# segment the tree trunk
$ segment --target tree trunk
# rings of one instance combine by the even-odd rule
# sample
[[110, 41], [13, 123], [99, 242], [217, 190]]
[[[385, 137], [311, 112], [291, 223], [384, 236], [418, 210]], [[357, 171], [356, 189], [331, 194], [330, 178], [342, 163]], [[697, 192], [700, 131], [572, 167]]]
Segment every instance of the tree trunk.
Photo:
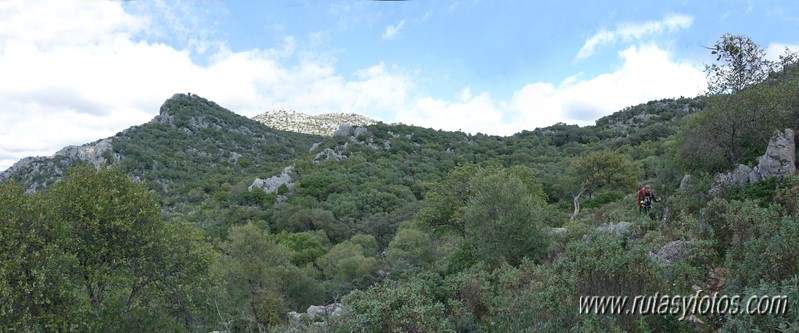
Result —
[[570, 220], [574, 221], [579, 213], [580, 209], [580, 207], [579, 200], [581, 195], [585, 192], [586, 188], [584, 186], [575, 197], [574, 195], [573, 201], [574, 207], [574, 211], [570, 218]]

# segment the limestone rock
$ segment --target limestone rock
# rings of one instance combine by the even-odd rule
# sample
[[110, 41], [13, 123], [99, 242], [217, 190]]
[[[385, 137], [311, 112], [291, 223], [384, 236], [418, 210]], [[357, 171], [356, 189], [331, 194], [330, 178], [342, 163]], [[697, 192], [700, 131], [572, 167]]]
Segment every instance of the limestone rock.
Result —
[[689, 185], [692, 179], [692, 176], [686, 173], [680, 182], [679, 189], [682, 190], [686, 189], [688, 185]]
[[665, 267], [669, 267], [680, 259], [681, 259], [685, 251], [686, 242], [681, 240], [676, 240], [678, 241], [673, 241], [666, 244], [660, 248], [655, 256], [655, 258], [661, 266]]
[[106, 156], [111, 157], [113, 163], [122, 157], [114, 152], [111, 143], [112, 139], [108, 138], [96, 142], [78, 146], [68, 146], [60, 150], [53, 155], [58, 156], [63, 156], [74, 161], [85, 161], [91, 163], [97, 168], [104, 165], [107, 165], [109, 161]]
[[354, 131], [354, 132], [353, 136], [357, 138], [359, 136], [366, 133], [367, 131], [367, 129], [363, 127], [356, 127]]
[[796, 173], [795, 158], [795, 150], [794, 131], [786, 128], [784, 132], [776, 132], [770, 140], [765, 154], [758, 159], [758, 164], [756, 170], [760, 180], [772, 177], [777, 177], [782, 178], [792, 175]]
[[606, 232], [614, 236], [618, 237], [630, 234], [630, 228], [633, 224], [629, 222], [622, 221], [615, 224], [612, 223], [608, 224], [602, 225], [596, 228], [596, 230]]
[[318, 148], [320, 144], [321, 143], [314, 143], [309, 150], [309, 153], [311, 153], [317, 149], [318, 149]]
[[333, 132], [331, 136], [334, 137], [341, 137], [349, 135], [351, 128], [349, 125], [345, 125], [343, 124], [338, 127], [338, 129]]
[[324, 306], [318, 306], [312, 305], [308, 308], [306, 312], [309, 318], [312, 320], [319, 318], [334, 316], [339, 315], [344, 306], [340, 303], [334, 303]]
[[344, 136], [349, 134], [349, 126], [364, 126], [378, 124], [377, 120], [357, 114], [337, 113], [330, 113], [318, 115], [308, 115], [303, 113], [290, 110], [272, 110], [256, 116], [253, 119], [269, 127], [280, 130], [291, 131], [301, 133], [325, 136], [332, 136], [340, 129], [342, 125], [347, 125], [347, 132]]
[[248, 187], [248, 191], [252, 192], [255, 188], [259, 188], [268, 193], [277, 193], [280, 186], [285, 184], [291, 191], [294, 186], [292, 179], [290, 174], [293, 172], [293, 166], [289, 166], [284, 168], [281, 174], [265, 179], [256, 178], [252, 184]]
[[318, 162], [320, 160], [331, 160], [340, 161], [346, 159], [347, 157], [334, 150], [330, 148], [327, 148], [316, 154], [314, 158], [314, 162]]
[[795, 148], [794, 131], [786, 128], [784, 132], [777, 131], [769, 141], [765, 154], [758, 158], [758, 164], [753, 168], [740, 164], [732, 172], [716, 175], [714, 183], [710, 190], [711, 195], [719, 192], [723, 186], [736, 185], [741, 188], [747, 184], [753, 183], [773, 177], [783, 178], [791, 175], [796, 174], [795, 157]]
[[545, 228], [544, 231], [551, 235], [555, 235], [564, 234], [567, 232], [567, 229], [562, 227], [557, 227], [559, 228]]

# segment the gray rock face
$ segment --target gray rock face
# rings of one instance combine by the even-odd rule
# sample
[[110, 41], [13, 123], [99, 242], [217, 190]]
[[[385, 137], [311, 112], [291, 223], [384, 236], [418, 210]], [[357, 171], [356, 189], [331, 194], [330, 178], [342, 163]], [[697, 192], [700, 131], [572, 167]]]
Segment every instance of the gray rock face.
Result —
[[755, 170], [761, 180], [772, 177], [778, 177], [782, 178], [796, 173], [795, 158], [795, 150], [794, 131], [786, 128], [784, 132], [776, 132], [770, 140], [765, 154], [758, 159], [758, 165]]
[[333, 303], [326, 306], [318, 306], [312, 305], [308, 308], [306, 312], [309, 318], [312, 320], [319, 318], [332, 316], [339, 315], [344, 306], [340, 303]]
[[340, 125], [338, 129], [332, 134], [332, 137], [348, 136], [351, 128], [349, 125]]
[[544, 231], [551, 235], [555, 235], [564, 234], [568, 231], [567, 229], [562, 227], [557, 227], [559, 228], [545, 228]]
[[357, 138], [359, 136], [366, 133], [367, 132], [367, 128], [361, 127], [356, 127], [354, 131], [354, 132], [353, 136]]
[[673, 241], [666, 244], [657, 252], [654, 257], [662, 267], [669, 267], [680, 259], [681, 259], [685, 251], [686, 242], [681, 240], [676, 240], [678, 241]]
[[718, 193], [723, 185], [736, 185], [740, 187], [773, 177], [783, 178], [791, 175], [796, 174], [795, 157], [795, 148], [794, 131], [786, 128], [784, 132], [776, 132], [769, 141], [765, 155], [758, 158], [758, 164], [753, 168], [740, 164], [732, 172], [717, 175], [714, 184], [710, 190], [711, 194]]
[[311, 153], [317, 149], [318, 149], [318, 148], [320, 144], [321, 143], [314, 143], [309, 150], [309, 153]]
[[688, 185], [689, 185], [692, 179], [692, 176], [686, 173], [680, 182], [679, 189], [682, 190], [686, 189]]
[[112, 152], [113, 151], [110, 138], [106, 138], [95, 143], [86, 144], [81, 146], [68, 146], [55, 153], [56, 156], [64, 156], [71, 160], [77, 160], [89, 162], [98, 168], [109, 163], [105, 156], [107, 154], [112, 158], [113, 162], [118, 160], [122, 157]]
[[259, 188], [268, 193], [277, 193], [280, 186], [286, 184], [290, 191], [293, 189], [294, 185], [290, 174], [293, 172], [293, 166], [289, 166], [284, 168], [281, 174], [265, 179], [256, 178], [252, 184], [248, 187], [248, 191], [252, 192], [255, 188]]
[[628, 235], [630, 232], [630, 228], [633, 224], [629, 222], [622, 221], [615, 224], [612, 223], [608, 224], [602, 225], [596, 228], [596, 230], [606, 232], [617, 237]]
[[316, 154], [314, 158], [314, 162], [318, 162], [320, 160], [331, 160], [340, 161], [346, 159], [347, 157], [334, 150], [330, 148], [327, 148]]
[[[252, 118], [267, 126], [275, 129], [315, 135], [332, 136], [340, 127], [340, 125], [357, 126], [364, 126], [378, 124], [377, 120], [356, 114], [332, 113], [317, 115], [308, 115], [303, 113], [290, 110], [272, 110]], [[348, 131], [343, 136], [349, 135]]]

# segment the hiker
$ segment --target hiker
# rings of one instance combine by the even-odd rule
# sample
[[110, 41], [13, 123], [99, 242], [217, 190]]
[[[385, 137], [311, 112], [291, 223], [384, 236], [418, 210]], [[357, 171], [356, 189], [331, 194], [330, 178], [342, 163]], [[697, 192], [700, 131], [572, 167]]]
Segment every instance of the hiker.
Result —
[[656, 197], [649, 184], [647, 184], [639, 190], [638, 197], [639, 214], [643, 214], [647, 215], [652, 219], [656, 218], [654, 212], [650, 211], [652, 207], [652, 203], [660, 201]]

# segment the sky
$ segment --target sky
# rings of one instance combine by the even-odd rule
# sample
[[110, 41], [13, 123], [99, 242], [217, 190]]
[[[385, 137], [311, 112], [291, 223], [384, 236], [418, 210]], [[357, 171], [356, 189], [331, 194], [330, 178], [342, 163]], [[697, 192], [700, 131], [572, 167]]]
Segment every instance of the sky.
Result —
[[118, 131], [147, 122], [158, 114], [161, 103], [176, 93], [195, 93], [248, 118], [272, 109], [288, 109], [312, 115], [333, 112], [359, 113], [386, 122], [398, 122], [444, 130], [506, 135], [559, 123], [593, 125], [597, 119], [629, 106], [663, 98], [694, 97], [706, 91], [705, 66], [715, 60], [708, 49], [725, 33], [747, 35], [767, 51], [767, 56], [776, 59], [786, 47], [799, 47], [799, 5], [793, 0], [660, 1], [448, 0], [373, 1], [369, 0], [148, 0], [126, 1], [76, 0], [0, 0], [0, 171], [26, 156], [49, 156], [67, 145], [78, 145], [115, 135]]

